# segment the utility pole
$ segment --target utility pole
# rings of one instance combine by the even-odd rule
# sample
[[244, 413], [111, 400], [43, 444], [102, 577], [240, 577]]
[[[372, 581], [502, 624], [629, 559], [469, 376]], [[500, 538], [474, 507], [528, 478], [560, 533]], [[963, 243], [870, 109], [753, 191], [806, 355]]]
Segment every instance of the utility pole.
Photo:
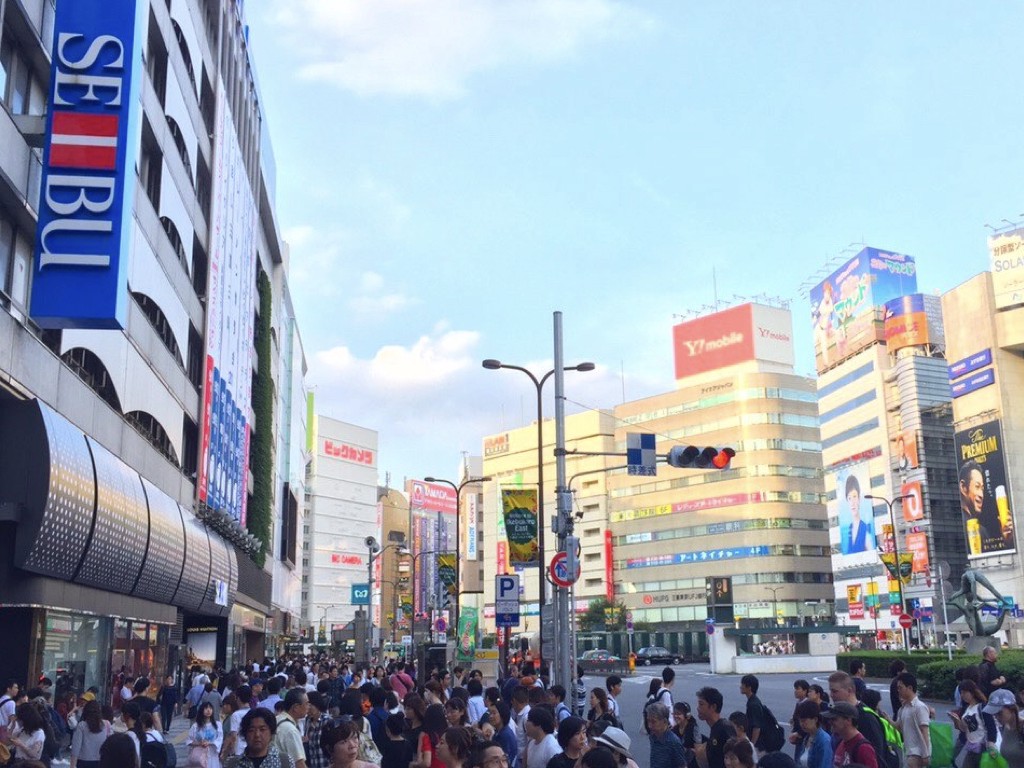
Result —
[[[556, 491], [556, 513], [553, 519], [553, 529], [558, 537], [558, 552], [566, 551], [567, 540], [572, 532], [571, 495], [566, 482], [565, 431], [565, 412], [562, 313], [556, 310], [553, 317], [554, 353]], [[556, 662], [558, 666], [558, 679], [567, 692], [574, 691], [574, 655], [571, 648], [571, 614], [573, 607], [570, 603], [570, 590], [556, 586], [555, 630], [557, 641]], [[576, 575], [574, 570], [569, 575], [570, 580]], [[548, 565], [542, 562], [542, 569]]]

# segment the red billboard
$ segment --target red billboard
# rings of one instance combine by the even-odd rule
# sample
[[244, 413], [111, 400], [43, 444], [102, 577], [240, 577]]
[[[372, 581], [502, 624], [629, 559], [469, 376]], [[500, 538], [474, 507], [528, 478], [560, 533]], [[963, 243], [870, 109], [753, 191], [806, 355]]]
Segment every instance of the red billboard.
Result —
[[675, 374], [677, 379], [695, 375], [754, 359], [754, 339], [752, 331], [752, 304], [746, 304], [676, 325], [673, 329], [673, 341], [675, 361]]

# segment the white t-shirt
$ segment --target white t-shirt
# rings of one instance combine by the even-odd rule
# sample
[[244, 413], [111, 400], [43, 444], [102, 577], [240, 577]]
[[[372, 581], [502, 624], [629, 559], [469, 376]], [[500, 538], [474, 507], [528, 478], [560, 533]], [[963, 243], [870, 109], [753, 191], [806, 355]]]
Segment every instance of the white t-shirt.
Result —
[[12, 734], [24, 745], [24, 749], [20, 746], [16, 749], [18, 758], [24, 758], [38, 760], [41, 758], [45, 740], [45, 731], [42, 727], [30, 734], [23, 731]]
[[0, 706], [0, 727], [8, 727], [11, 723], [14, 717], [16, 709], [16, 704], [15, 700], [4, 695], [2, 698], [3, 702]]
[[132, 689], [127, 686], [123, 686], [120, 692], [121, 699], [126, 702], [134, 698], [134, 693]]
[[234, 753], [237, 756], [242, 755], [246, 746], [246, 742], [244, 736], [240, 730], [241, 722], [245, 715], [250, 711], [248, 707], [244, 707], [232, 713], [229, 723], [229, 731], [237, 734], [237, 739], [235, 744]]
[[931, 754], [930, 744], [926, 744], [923, 737], [921, 727], [928, 727], [930, 716], [928, 707], [916, 695], [910, 702], [902, 704], [897, 715], [897, 720], [900, 726], [904, 742], [904, 754], [908, 756], [917, 756], [930, 758]]
[[547, 734], [541, 742], [537, 743], [531, 739], [528, 744], [527, 751], [527, 761], [526, 768], [546, 768], [548, 761], [553, 757], [563, 751], [556, 738], [553, 734]]

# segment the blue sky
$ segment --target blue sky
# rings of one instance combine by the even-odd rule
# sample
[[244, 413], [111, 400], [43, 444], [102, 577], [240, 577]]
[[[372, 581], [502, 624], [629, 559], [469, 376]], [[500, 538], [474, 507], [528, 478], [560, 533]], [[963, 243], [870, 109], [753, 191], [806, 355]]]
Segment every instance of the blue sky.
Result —
[[921, 291], [944, 291], [987, 268], [986, 226], [1024, 218], [1022, 149], [1024, 51], [1017, 40], [1024, 13], [1017, 3], [617, 2], [610, 0], [294, 0], [248, 6], [252, 45], [277, 163], [277, 204], [282, 230], [291, 247], [291, 270], [301, 329], [321, 412], [380, 431], [381, 476], [452, 475], [463, 451], [480, 453], [480, 436], [531, 422], [533, 395], [523, 375], [481, 369], [487, 356], [547, 371], [552, 357], [551, 312], [564, 312], [566, 361], [593, 360], [599, 370], [567, 378], [569, 398], [590, 406], [609, 406], [672, 388], [671, 327], [681, 313], [713, 303], [712, 269], [722, 301], [761, 294], [792, 299], [799, 373], [812, 372], [809, 305], [800, 288], [857, 242], [907, 253], [917, 258]]

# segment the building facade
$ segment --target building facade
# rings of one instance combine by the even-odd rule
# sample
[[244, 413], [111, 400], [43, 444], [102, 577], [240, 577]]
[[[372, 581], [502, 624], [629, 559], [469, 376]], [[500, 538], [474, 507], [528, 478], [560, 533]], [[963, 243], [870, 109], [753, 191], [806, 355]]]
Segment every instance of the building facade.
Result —
[[[956, 579], [964, 569], [964, 551], [958, 536], [949, 388], [946, 381], [946, 344], [939, 298], [916, 293], [916, 263], [908, 256], [866, 247], [811, 291], [826, 494], [828, 500], [836, 602], [841, 623], [859, 628], [863, 642], [933, 644], [943, 599], [939, 571], [946, 566]], [[906, 638], [898, 620], [903, 612], [918, 618]]]
[[[69, 689], [97, 685], [106, 695], [117, 672], [160, 675], [184, 662], [225, 665], [264, 655], [274, 599], [271, 588], [275, 551], [274, 505], [282, 499], [273, 467], [275, 406], [252, 402], [252, 381], [282, 384], [274, 343], [259, 360], [254, 347], [280, 331], [269, 315], [288, 285], [273, 207], [272, 158], [262, 119], [241, 4], [232, 0], [191, 0], [58, 3], [30, 0], [0, 4], [0, 390], [4, 466], [0, 489], [0, 521], [9, 550], [3, 558], [4, 675], [27, 680], [45, 673]], [[254, 469], [250, 446], [270, 440], [269, 460]], [[287, 372], [300, 383], [303, 364]]]

